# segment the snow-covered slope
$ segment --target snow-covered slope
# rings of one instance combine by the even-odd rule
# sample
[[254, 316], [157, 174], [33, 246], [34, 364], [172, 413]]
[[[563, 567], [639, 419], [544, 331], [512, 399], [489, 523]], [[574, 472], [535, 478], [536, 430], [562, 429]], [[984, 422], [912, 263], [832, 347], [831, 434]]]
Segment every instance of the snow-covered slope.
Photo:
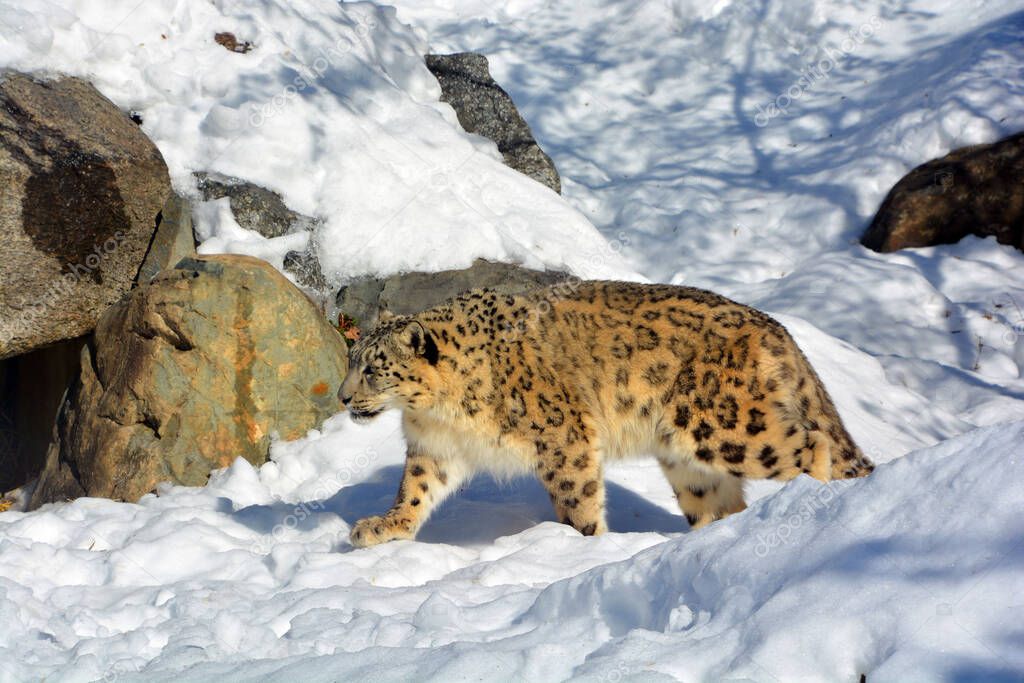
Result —
[[[48, 0], [0, 1], [0, 65], [32, 72], [61, 72], [86, 77], [119, 106], [142, 113], [144, 130], [164, 154], [177, 190], [195, 194], [194, 171], [213, 171], [246, 179], [280, 192], [292, 209], [323, 219], [312, 239], [326, 276], [336, 284], [359, 274], [465, 267], [477, 256], [519, 262], [535, 267], [569, 268], [588, 277], [637, 277], [611, 252], [592, 225], [551, 191], [505, 167], [493, 143], [461, 132], [452, 108], [439, 103], [440, 87], [421, 59], [427, 44], [395, 19], [395, 10], [366, 3], [339, 4], [322, 0], [248, 2], [179, 0], [52, 3]], [[239, 227], [227, 213], [210, 210], [197, 212], [197, 232], [206, 239], [201, 251], [249, 253], [280, 265], [286, 251], [305, 248], [305, 234], [268, 239]], [[255, 46], [246, 54], [231, 53], [212, 39], [218, 32], [230, 32]]]
[[943, 408], [979, 426], [1023, 415], [1024, 257], [989, 240], [968, 239], [959, 245], [880, 256], [856, 244], [888, 190], [911, 168], [960, 146], [992, 141], [1024, 129], [1024, 65], [1019, 48], [1024, 35], [1024, 3], [947, 0], [870, 0], [856, 4], [818, 0], [611, 2], [587, 9], [532, 0], [510, 3], [396, 1], [399, 19], [425, 27], [433, 51], [479, 50], [488, 55], [495, 77], [508, 89], [565, 177], [563, 193], [614, 243], [621, 243], [632, 266], [653, 280], [703, 286], [772, 312], [793, 314], [879, 358], [894, 384], [912, 387]]
[[910, 168], [959, 146], [985, 142], [1024, 129], [1024, 88], [1018, 47], [1024, 35], [1024, 9], [1019, 2], [974, 0], [868, 0], [852, 3], [815, 0], [603, 2], [583, 5], [527, 0], [513, 2], [396, 0], [398, 18], [426, 28], [433, 51], [479, 50], [488, 55], [496, 78], [511, 94], [566, 178], [565, 193], [608, 237], [623, 229], [630, 237], [627, 252], [637, 268], [657, 281], [676, 280], [718, 286], [777, 278], [857, 240], [889, 188]]
[[[182, 191], [191, 191], [193, 170], [214, 170], [279, 190], [292, 208], [324, 219], [313, 242], [333, 281], [361, 273], [464, 265], [476, 255], [573, 270], [583, 276], [638, 277], [706, 286], [772, 312], [790, 329], [821, 375], [855, 438], [881, 466], [871, 478], [823, 486], [811, 480], [750, 485], [750, 510], [689, 534], [655, 462], [616, 465], [608, 472], [610, 535], [588, 539], [555, 522], [546, 495], [536, 482], [475, 480], [440, 510], [418, 539], [354, 552], [345, 539], [355, 519], [387, 509], [396, 489], [404, 448], [394, 414], [360, 427], [341, 414], [299, 442], [275, 444], [271, 462], [257, 470], [239, 460], [201, 489], [167, 487], [133, 505], [90, 499], [0, 518], [0, 680], [517, 680], [858, 681], [1010, 681], [1024, 676], [1018, 612], [1024, 599], [1024, 379], [1024, 255], [988, 240], [879, 256], [855, 243], [887, 189], [912, 166], [962, 144], [990, 141], [1024, 128], [1024, 2], [767, 0], [757, 3], [636, 0], [579, 3], [400, 0], [398, 9], [325, 0], [0, 1], [0, 66], [84, 74], [120, 106], [140, 111]], [[563, 174], [564, 198], [502, 166], [492, 144], [461, 132], [419, 56], [428, 51], [482, 50]], [[204, 249], [245, 251], [278, 263], [304, 236], [267, 240], [241, 229], [215, 203], [199, 210]], [[220, 30], [254, 42], [253, 52], [233, 55], [211, 39]], [[820, 79], [807, 70], [827, 57], [835, 63]]]

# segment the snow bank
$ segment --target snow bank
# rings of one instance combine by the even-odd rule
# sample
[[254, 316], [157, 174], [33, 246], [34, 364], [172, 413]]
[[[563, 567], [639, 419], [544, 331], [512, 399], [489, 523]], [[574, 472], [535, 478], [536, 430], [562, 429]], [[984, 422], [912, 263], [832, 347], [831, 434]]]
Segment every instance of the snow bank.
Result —
[[[1024, 668], [1024, 655], [1012, 636], [1018, 624], [1015, 597], [1024, 594], [1024, 559], [1019, 512], [1024, 506], [1024, 422], [981, 429], [882, 465], [870, 478], [824, 484], [800, 478], [740, 514], [698, 532], [656, 531], [667, 512], [654, 506], [639, 508], [614, 482], [611, 488], [613, 529], [625, 513], [647, 531], [587, 538], [551, 520], [544, 491], [521, 482], [509, 491], [478, 481], [429, 523], [425, 542], [398, 542], [355, 553], [343, 540], [354, 517], [379, 508], [393, 492], [402, 455], [393, 420], [359, 429], [340, 416], [305, 446], [282, 445], [275, 463], [256, 471], [240, 460], [203, 489], [167, 488], [134, 506], [86, 499], [32, 513], [0, 514], [0, 615], [0, 681], [113, 679], [147, 681], [417, 679], [618, 680], [633, 676], [653, 679], [856, 681], [862, 672], [872, 681], [939, 680], [1010, 680]], [[473, 536], [474, 516], [494, 530], [503, 516], [518, 518], [500, 538]]]
[[[864, 672], [869, 680], [1003, 680], [1024, 670], [1024, 652], [1002, 637], [1015, 619], [1011, 596], [1024, 595], [1024, 555], [1016, 513], [1024, 503], [1024, 424], [977, 431], [884, 465], [869, 479], [823, 485], [802, 477], [773, 498], [762, 500], [741, 517], [639, 554], [630, 561], [603, 567], [545, 588], [528, 611], [525, 619], [564, 623], [566, 613], [605, 624], [610, 638], [571, 674], [595, 674], [617, 666], [627, 674], [656, 671], [684, 680], [761, 680], [854, 681]], [[982, 515], [966, 510], [974, 500], [986, 500], [988, 507]]]

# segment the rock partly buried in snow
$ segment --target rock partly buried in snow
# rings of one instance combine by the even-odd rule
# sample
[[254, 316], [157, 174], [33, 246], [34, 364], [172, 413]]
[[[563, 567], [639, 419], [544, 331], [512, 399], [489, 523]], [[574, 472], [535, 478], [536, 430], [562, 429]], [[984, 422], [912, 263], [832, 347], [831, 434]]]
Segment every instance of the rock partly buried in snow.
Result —
[[241, 227], [252, 230], [265, 237], [272, 238], [299, 231], [313, 229], [317, 220], [289, 209], [278, 194], [261, 186], [240, 179], [213, 173], [197, 172], [195, 176], [199, 190], [204, 201], [208, 201], [228, 197], [233, 216]]
[[319, 260], [314, 252], [310, 250], [302, 251], [291, 251], [286, 253], [283, 262], [284, 270], [294, 276], [299, 285], [319, 293], [326, 292], [328, 286], [324, 277]]
[[163, 480], [186, 485], [204, 485], [211, 470], [224, 467], [240, 455], [254, 464], [265, 462], [273, 433], [286, 440], [301, 437], [339, 409], [334, 395], [347, 367], [347, 347], [341, 338], [305, 296], [267, 263], [247, 256], [221, 255], [189, 258], [142, 285], [105, 312], [97, 324], [94, 344], [83, 351], [81, 377], [69, 393], [57, 420], [56, 435], [31, 506], [85, 495], [135, 501]]
[[491, 78], [487, 57], [476, 53], [458, 53], [447, 55], [429, 55], [425, 57], [427, 67], [438, 80], [442, 90], [441, 100], [453, 107], [463, 128], [468, 132], [483, 136], [495, 142], [504, 159], [506, 165], [517, 170], [560, 193], [561, 189], [560, 178], [552, 160], [538, 145], [528, 125], [518, 111], [509, 95]]
[[509, 264], [478, 259], [469, 268], [432, 273], [414, 272], [391, 276], [385, 279], [362, 277], [355, 280], [338, 292], [336, 303], [338, 310], [354, 319], [363, 329], [372, 326], [382, 308], [396, 314], [403, 315], [417, 313], [435, 306], [463, 292], [480, 287], [489, 287], [506, 294], [516, 294], [538, 287], [564, 282], [570, 278], [567, 273], [556, 271], [540, 271]]
[[138, 274], [138, 282], [148, 282], [160, 272], [175, 265], [183, 258], [196, 255], [195, 242], [192, 224], [190, 206], [188, 201], [176, 194], [172, 195], [160, 214], [159, 221], [148, 252]]
[[1024, 132], [992, 144], [962, 148], [917, 167], [897, 183], [887, 196], [861, 241], [863, 245], [876, 251], [888, 252], [900, 249], [954, 243], [971, 234], [983, 237], [995, 236], [999, 242], [1024, 250]]
[[130, 118], [86, 82], [72, 77], [43, 82], [22, 74], [8, 72], [0, 75], [0, 238], [5, 248], [0, 264], [0, 358], [19, 354], [57, 341], [77, 337], [91, 330], [101, 312], [130, 288], [143, 261], [160, 212], [171, 193], [167, 168], [159, 151]]
[[214, 42], [222, 46], [229, 51], [238, 53], [245, 54], [252, 50], [254, 46], [251, 42], [239, 40], [232, 32], [219, 32], [214, 35]]

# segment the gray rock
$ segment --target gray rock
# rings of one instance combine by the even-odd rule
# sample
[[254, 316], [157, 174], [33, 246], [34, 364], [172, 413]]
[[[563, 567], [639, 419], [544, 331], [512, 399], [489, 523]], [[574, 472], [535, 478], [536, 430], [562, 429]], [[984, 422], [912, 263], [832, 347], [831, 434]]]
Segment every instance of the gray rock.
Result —
[[277, 193], [249, 182], [240, 179], [213, 173], [197, 172], [195, 175], [200, 193], [204, 201], [228, 197], [233, 216], [241, 227], [252, 230], [267, 238], [272, 238], [299, 231], [314, 229], [317, 220], [289, 209]]
[[379, 300], [386, 281], [375, 277], [365, 276], [355, 279], [346, 286], [341, 288], [336, 297], [336, 308], [339, 313], [343, 313], [354, 320], [361, 327], [372, 327], [378, 316], [380, 308]]
[[442, 100], [453, 107], [463, 128], [468, 132], [483, 136], [495, 142], [507, 165], [560, 193], [560, 177], [551, 158], [540, 148], [527, 124], [518, 111], [509, 95], [491, 78], [487, 57], [476, 53], [458, 53], [447, 55], [425, 55], [426, 65], [438, 80], [442, 89]]
[[298, 438], [341, 409], [335, 396], [347, 367], [347, 345], [304, 294], [266, 262], [246, 256], [218, 255], [188, 258], [134, 290], [100, 316], [92, 345], [82, 349], [80, 376], [61, 407], [52, 444], [30, 507], [85, 495], [135, 501], [162, 481], [202, 486], [213, 469], [225, 467], [240, 455], [256, 466], [266, 461], [272, 434], [286, 440]]
[[286, 252], [283, 262], [284, 270], [295, 277], [297, 282], [302, 286], [319, 294], [327, 290], [327, 284], [317, 257], [312, 251], [299, 252], [295, 251]]
[[195, 255], [195, 239], [192, 226], [190, 206], [188, 201], [173, 193], [159, 216], [159, 222], [148, 252], [138, 274], [137, 282], [148, 282], [160, 272], [174, 266], [183, 258]]
[[5, 249], [0, 264], [0, 358], [13, 356], [57, 341], [78, 337], [92, 330], [101, 311], [127, 291], [135, 280], [156, 226], [156, 219], [171, 193], [167, 168], [159, 151], [128, 116], [85, 81], [69, 77], [45, 82], [20, 73], [0, 73], [0, 237]]
[[337, 310], [354, 319], [362, 329], [373, 327], [381, 308], [400, 315], [413, 314], [433, 307], [468, 290], [481, 287], [493, 288], [502, 293], [515, 294], [539, 287], [566, 281], [569, 277], [566, 273], [555, 271], [538, 271], [515, 265], [477, 259], [470, 268], [433, 273], [415, 272], [392, 276], [385, 279], [369, 277], [358, 278], [339, 291], [336, 300]]
[[967, 235], [994, 236], [999, 242], [1024, 250], [1024, 132], [991, 144], [960, 148], [943, 157], [918, 166], [900, 180], [888, 194], [861, 241], [864, 246], [879, 252], [957, 242]]

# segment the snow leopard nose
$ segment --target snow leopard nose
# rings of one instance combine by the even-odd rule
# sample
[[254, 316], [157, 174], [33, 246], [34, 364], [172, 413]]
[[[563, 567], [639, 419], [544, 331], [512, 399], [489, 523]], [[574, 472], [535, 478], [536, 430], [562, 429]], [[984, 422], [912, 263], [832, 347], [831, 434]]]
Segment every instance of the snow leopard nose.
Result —
[[352, 395], [347, 395], [344, 391], [344, 386], [340, 386], [337, 394], [339, 399], [343, 405], [348, 406], [352, 399]]

